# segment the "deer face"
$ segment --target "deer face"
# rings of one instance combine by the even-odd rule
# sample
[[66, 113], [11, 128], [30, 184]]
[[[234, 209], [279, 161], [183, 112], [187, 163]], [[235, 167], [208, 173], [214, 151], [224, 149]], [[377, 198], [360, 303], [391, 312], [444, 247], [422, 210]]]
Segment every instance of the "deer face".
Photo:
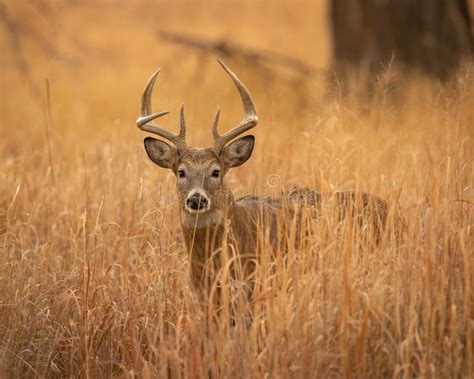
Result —
[[162, 141], [149, 137], [145, 139], [145, 148], [150, 159], [159, 166], [171, 169], [176, 176], [177, 189], [182, 209], [192, 214], [203, 213], [222, 208], [227, 202], [229, 194], [224, 186], [224, 177], [230, 168], [238, 166], [244, 163], [250, 158], [254, 144], [254, 136], [245, 136], [234, 141], [225, 147], [219, 155], [211, 148], [187, 148], [180, 152], [175, 148]]
[[217, 130], [217, 126], [220, 114], [218, 110], [212, 126], [215, 143], [212, 148], [188, 148], [185, 141], [186, 127], [184, 116], [184, 106], [180, 110], [180, 133], [175, 135], [150, 122], [164, 115], [169, 112], [152, 113], [150, 102], [154, 84], [159, 70], [152, 76], [144, 90], [140, 114], [137, 124], [140, 129], [156, 134], [172, 142], [173, 146], [161, 140], [149, 137], [144, 140], [145, 148], [150, 159], [160, 167], [171, 169], [177, 178], [177, 188], [182, 209], [186, 212], [193, 214], [198, 214], [220, 209], [223, 205], [228, 203], [229, 193], [226, 189], [223, 182], [224, 177], [230, 168], [240, 166], [250, 158], [254, 144], [254, 136], [246, 136], [233, 140], [239, 135], [256, 126], [257, 118], [254, 105], [248, 91], [234, 73], [219, 61], [221, 65], [233, 81], [239, 91], [244, 107], [244, 117], [242, 122], [233, 129], [220, 136]]

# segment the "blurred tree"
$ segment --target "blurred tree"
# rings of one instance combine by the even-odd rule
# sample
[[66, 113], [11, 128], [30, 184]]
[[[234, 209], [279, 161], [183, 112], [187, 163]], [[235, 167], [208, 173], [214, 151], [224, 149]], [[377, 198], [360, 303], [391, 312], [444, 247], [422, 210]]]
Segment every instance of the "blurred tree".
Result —
[[375, 73], [389, 63], [393, 58], [395, 62], [420, 69], [439, 79], [446, 79], [455, 71], [462, 59], [473, 52], [472, 15], [474, 0], [332, 0], [330, 11], [331, 11], [334, 58], [334, 69], [337, 76], [344, 79], [351, 70], [365, 69], [367, 73]]

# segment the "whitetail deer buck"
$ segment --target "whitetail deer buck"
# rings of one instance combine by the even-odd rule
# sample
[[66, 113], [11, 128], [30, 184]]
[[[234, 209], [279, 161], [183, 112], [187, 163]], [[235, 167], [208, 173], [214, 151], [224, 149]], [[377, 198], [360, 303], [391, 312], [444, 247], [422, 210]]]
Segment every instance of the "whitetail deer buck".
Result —
[[[298, 214], [297, 210], [305, 206], [310, 206], [317, 211], [321, 205], [321, 194], [317, 191], [301, 188], [296, 188], [277, 197], [246, 196], [235, 200], [231, 190], [226, 186], [224, 178], [230, 169], [242, 165], [250, 158], [254, 145], [254, 136], [250, 135], [234, 139], [256, 126], [258, 120], [255, 108], [249, 92], [236, 75], [220, 61], [219, 62], [236, 86], [242, 99], [244, 114], [243, 120], [233, 129], [221, 135], [217, 131], [219, 109], [211, 126], [215, 142], [213, 148], [190, 148], [185, 143], [186, 128], [183, 105], [180, 109], [180, 133], [175, 135], [150, 122], [170, 112], [151, 113], [151, 98], [153, 87], [160, 69], [155, 72], [147, 83], [142, 96], [140, 113], [136, 124], [141, 130], [155, 134], [171, 142], [174, 146], [163, 141], [149, 137], [145, 138], [144, 143], [149, 158], [158, 165], [171, 170], [176, 175], [180, 204], [181, 226], [190, 259], [190, 267], [191, 281], [198, 293], [203, 291], [214, 279], [205, 268], [211, 259], [217, 267], [220, 263], [219, 254], [214, 254], [225, 245], [235, 259], [236, 255], [245, 275], [250, 275], [257, 257], [258, 231], [261, 227], [275, 248], [281, 243], [280, 238], [282, 232], [278, 225], [278, 219], [282, 214], [282, 210], [291, 216], [282, 218], [297, 225], [301, 220], [293, 216]], [[365, 210], [376, 214], [374, 230], [379, 239], [385, 227], [388, 210], [388, 204], [377, 197], [362, 193], [348, 192], [339, 192], [334, 197], [342, 210], [357, 202]]]

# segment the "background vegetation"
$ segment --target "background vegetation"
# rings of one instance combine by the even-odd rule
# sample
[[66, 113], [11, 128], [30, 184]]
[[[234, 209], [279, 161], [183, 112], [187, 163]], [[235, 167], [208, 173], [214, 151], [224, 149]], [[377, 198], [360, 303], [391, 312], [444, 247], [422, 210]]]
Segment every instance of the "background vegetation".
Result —
[[[332, 54], [326, 2], [195, 2], [58, 2], [10, 0], [0, 3], [0, 124], [0, 375], [7, 377], [243, 377], [474, 377], [473, 182], [474, 93], [472, 66], [468, 62], [446, 83], [417, 74], [401, 77], [395, 61], [372, 77], [372, 92], [356, 91], [343, 95], [338, 82], [325, 80]], [[222, 106], [221, 129], [229, 128], [241, 118], [241, 104], [234, 87], [214, 60], [216, 53], [236, 71], [251, 91], [259, 113], [256, 148], [250, 162], [229, 174], [229, 180], [238, 195], [259, 191], [274, 192], [298, 184], [323, 191], [360, 190], [376, 194], [401, 210], [404, 220], [404, 239], [400, 245], [386, 239], [378, 246], [361, 246], [348, 234], [335, 233], [334, 224], [321, 222], [319, 231], [305, 248], [290, 252], [287, 264], [261, 265], [257, 273], [259, 289], [255, 302], [236, 307], [237, 325], [231, 326], [228, 313], [217, 314], [212, 305], [203, 310], [196, 303], [188, 283], [187, 256], [181, 240], [172, 175], [150, 163], [142, 146], [143, 134], [134, 126], [142, 88], [157, 65], [163, 68], [155, 90], [154, 109], [173, 111], [162, 124], [176, 131], [179, 103], [185, 102], [191, 145], [205, 146], [211, 143], [210, 125], [217, 105]], [[206, 41], [232, 43], [232, 54], [217, 43], [217, 49], [192, 48], [163, 39], [162, 31], [185, 33]], [[238, 52], [280, 53], [305, 64], [275, 64], [279, 59], [256, 59]]]

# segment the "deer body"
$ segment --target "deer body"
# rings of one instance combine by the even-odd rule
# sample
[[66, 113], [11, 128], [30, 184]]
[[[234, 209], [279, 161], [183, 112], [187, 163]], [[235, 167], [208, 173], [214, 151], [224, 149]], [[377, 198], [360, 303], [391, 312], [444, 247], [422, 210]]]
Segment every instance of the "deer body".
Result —
[[[235, 139], [256, 125], [258, 120], [253, 102], [247, 89], [231, 70], [219, 61], [238, 89], [244, 108], [244, 116], [242, 122], [233, 129], [221, 135], [217, 131], [219, 116], [218, 110], [212, 126], [215, 143], [212, 148], [190, 148], [185, 143], [186, 128], [183, 105], [180, 110], [180, 133], [175, 135], [151, 122], [169, 112], [151, 113], [151, 96], [158, 71], [151, 77], [143, 93], [140, 112], [137, 124], [140, 129], [156, 134], [173, 144], [149, 137], [144, 140], [145, 148], [150, 159], [159, 166], [169, 169], [176, 175], [179, 199], [181, 224], [184, 240], [189, 254], [191, 281], [198, 293], [202, 293], [209, 289], [223, 265], [229, 264], [228, 260], [234, 261], [243, 278], [250, 276], [254, 269], [261, 236], [267, 236], [267, 241], [275, 252], [285, 245], [285, 238], [292, 230], [301, 235], [301, 210], [307, 206], [318, 212], [321, 207], [323, 196], [316, 191], [300, 188], [285, 192], [276, 197], [264, 197], [248, 196], [235, 200], [231, 190], [227, 187], [224, 179], [229, 169], [242, 165], [250, 158], [254, 145], [254, 136], [248, 135]], [[346, 192], [335, 194], [335, 201], [339, 204], [342, 217], [358, 203], [364, 210], [369, 209], [378, 214], [375, 227], [378, 234], [385, 228], [388, 206], [382, 199], [362, 193]]]

